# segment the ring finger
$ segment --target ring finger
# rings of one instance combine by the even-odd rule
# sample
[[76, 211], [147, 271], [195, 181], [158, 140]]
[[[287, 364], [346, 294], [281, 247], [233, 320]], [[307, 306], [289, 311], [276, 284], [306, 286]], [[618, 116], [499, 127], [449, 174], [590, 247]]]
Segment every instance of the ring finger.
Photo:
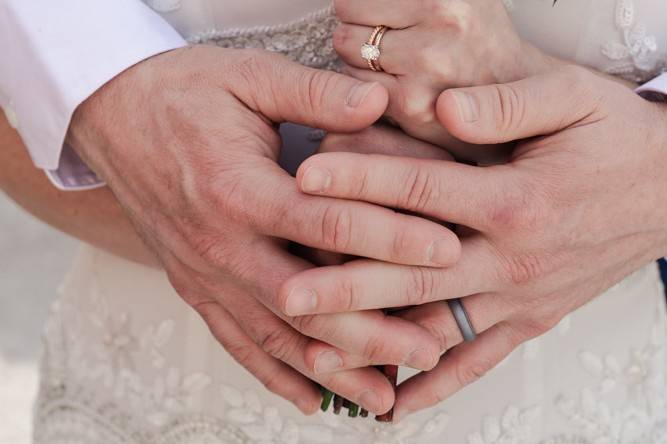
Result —
[[[439, 353], [441, 354], [464, 342], [464, 338], [449, 306], [446, 301], [439, 301], [393, 313], [393, 316], [413, 323], [427, 331], [439, 343]], [[304, 357], [307, 367], [317, 374], [346, 370], [374, 365], [390, 364], [405, 365], [400, 363], [394, 363], [370, 361], [362, 356], [347, 353], [320, 341], [310, 339], [304, 348]], [[503, 303], [493, 294], [480, 294], [461, 299], [470, 320], [471, 325], [476, 334], [481, 334], [510, 316], [511, 312], [508, 305]]]
[[[405, 55], [412, 53], [411, 48], [413, 40], [408, 34], [411, 30], [398, 30], [390, 29], [385, 32], [380, 44], [380, 54], [377, 64], [387, 73], [395, 75], [404, 75], [408, 73], [407, 69], [409, 62]], [[369, 69], [368, 61], [361, 56], [361, 47], [367, 43], [375, 28], [365, 26], [346, 24], [341, 24], [335, 31], [333, 37], [334, 48], [342, 59], [348, 64], [355, 67]]]

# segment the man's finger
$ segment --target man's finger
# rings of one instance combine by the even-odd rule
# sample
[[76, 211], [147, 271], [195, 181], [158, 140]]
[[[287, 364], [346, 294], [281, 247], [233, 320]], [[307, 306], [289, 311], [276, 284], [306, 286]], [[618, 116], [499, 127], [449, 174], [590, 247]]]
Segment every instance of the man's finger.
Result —
[[244, 326], [248, 334], [258, 345], [261, 349], [273, 357], [284, 362], [308, 377], [334, 392], [339, 394], [361, 405], [368, 410], [380, 414], [387, 411], [393, 404], [394, 398], [392, 389], [386, 380], [377, 370], [370, 368], [363, 368], [327, 373], [316, 373], [307, 364], [304, 357], [304, 349], [310, 339], [301, 334], [252, 299], [237, 300], [235, 309], [231, 313], [239, 324]]
[[321, 399], [319, 391], [312, 381], [279, 360], [271, 356], [254, 343], [250, 337], [240, 328], [232, 316], [221, 306], [215, 302], [207, 302], [196, 307], [198, 312], [205, 320], [214, 337], [218, 340], [232, 357], [260, 381], [267, 389], [291, 402], [305, 414], [314, 414], [318, 409]]
[[308, 194], [364, 201], [409, 211], [482, 230], [494, 225], [495, 208], [502, 207], [503, 201], [522, 189], [515, 184], [516, 175], [506, 166], [483, 168], [443, 161], [422, 159], [409, 159], [375, 155], [371, 156], [351, 153], [327, 153], [311, 157], [302, 164], [297, 173], [297, 183], [302, 191]]
[[500, 323], [478, 336], [474, 342], [462, 344], [444, 355], [436, 368], [431, 371], [418, 374], [401, 384], [398, 389], [394, 417], [395, 421], [399, 421], [410, 414], [435, 405], [444, 401], [463, 388], [479, 379], [495, 367], [515, 349], [520, 343], [519, 338], [506, 323]]
[[357, 133], [349, 134], [328, 134], [323, 141], [317, 152], [317, 154], [339, 152], [345, 152], [363, 154], [378, 154], [391, 156], [445, 160], [455, 160], [445, 149], [411, 137], [399, 129], [386, 125], [377, 125]]
[[237, 97], [251, 109], [262, 114], [274, 122], [282, 122], [286, 121], [337, 132], [352, 132], [368, 127], [381, 117], [386, 109], [388, 101], [387, 91], [378, 83], [366, 83], [332, 71], [312, 69], [291, 61], [282, 56], [264, 51], [246, 51], [237, 69], [232, 74], [232, 78], [224, 80]]
[[311, 247], [341, 253], [372, 258], [395, 263], [436, 267], [449, 266], [458, 260], [460, 253], [460, 242], [453, 232], [437, 223], [414, 216], [397, 213], [391, 210], [367, 203], [309, 196], [299, 192], [294, 179], [274, 164], [267, 160], [266, 168], [255, 172], [255, 180], [235, 185], [232, 191], [220, 190], [226, 196], [220, 204], [220, 211], [224, 214], [242, 214], [246, 219], [242, 222], [264, 235], [290, 240]]
[[598, 82], [603, 80], [583, 68], [571, 66], [562, 68], [548, 74], [532, 77], [512, 83], [455, 89], [450, 89], [442, 93], [437, 104], [438, 117], [446, 129], [456, 137], [466, 142], [477, 144], [487, 144], [504, 143], [536, 136], [548, 135], [595, 116], [602, 98], [593, 92], [591, 78]]
[[[439, 342], [441, 352], [443, 353], [462, 343], [464, 338], [448, 303], [444, 301], [441, 301], [407, 309], [396, 313], [394, 315], [415, 323], [425, 329]], [[512, 314], [512, 307], [507, 304], [494, 293], [472, 295], [461, 299], [473, 329], [479, 335], [506, 319]]]

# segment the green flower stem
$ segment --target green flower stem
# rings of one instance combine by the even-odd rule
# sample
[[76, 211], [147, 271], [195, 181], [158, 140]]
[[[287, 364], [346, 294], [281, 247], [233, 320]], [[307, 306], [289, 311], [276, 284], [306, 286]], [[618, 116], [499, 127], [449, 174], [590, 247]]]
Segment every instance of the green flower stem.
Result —
[[321, 405], [321, 411], [326, 412], [329, 408], [334, 397], [334, 393], [322, 387], [321, 386], [322, 397], [323, 397]]

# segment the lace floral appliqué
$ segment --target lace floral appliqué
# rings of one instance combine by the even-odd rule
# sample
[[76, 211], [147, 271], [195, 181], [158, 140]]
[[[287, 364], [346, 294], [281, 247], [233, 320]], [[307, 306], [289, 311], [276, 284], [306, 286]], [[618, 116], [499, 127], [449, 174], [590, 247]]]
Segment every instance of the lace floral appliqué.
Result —
[[649, 34], [645, 26], [641, 23], [636, 23], [635, 10], [633, 0], [617, 0], [615, 15], [615, 24], [622, 36], [622, 42], [607, 42], [602, 49], [603, 54], [615, 63], [606, 70], [609, 74], [622, 76], [632, 81], [641, 81], [645, 79], [648, 73], [654, 73], [658, 67], [658, 58], [657, 54], [658, 46], [655, 36]]

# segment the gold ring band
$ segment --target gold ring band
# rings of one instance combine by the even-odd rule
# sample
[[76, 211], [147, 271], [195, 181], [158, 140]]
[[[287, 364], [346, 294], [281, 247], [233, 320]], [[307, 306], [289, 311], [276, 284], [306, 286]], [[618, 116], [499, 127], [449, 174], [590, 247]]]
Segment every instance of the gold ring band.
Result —
[[382, 72], [383, 70], [379, 61], [381, 53], [381, 45], [383, 37], [389, 29], [387, 26], [381, 25], [376, 27], [375, 27], [367, 42], [362, 45], [361, 52], [361, 56], [367, 63], [370, 69], [375, 72]]

